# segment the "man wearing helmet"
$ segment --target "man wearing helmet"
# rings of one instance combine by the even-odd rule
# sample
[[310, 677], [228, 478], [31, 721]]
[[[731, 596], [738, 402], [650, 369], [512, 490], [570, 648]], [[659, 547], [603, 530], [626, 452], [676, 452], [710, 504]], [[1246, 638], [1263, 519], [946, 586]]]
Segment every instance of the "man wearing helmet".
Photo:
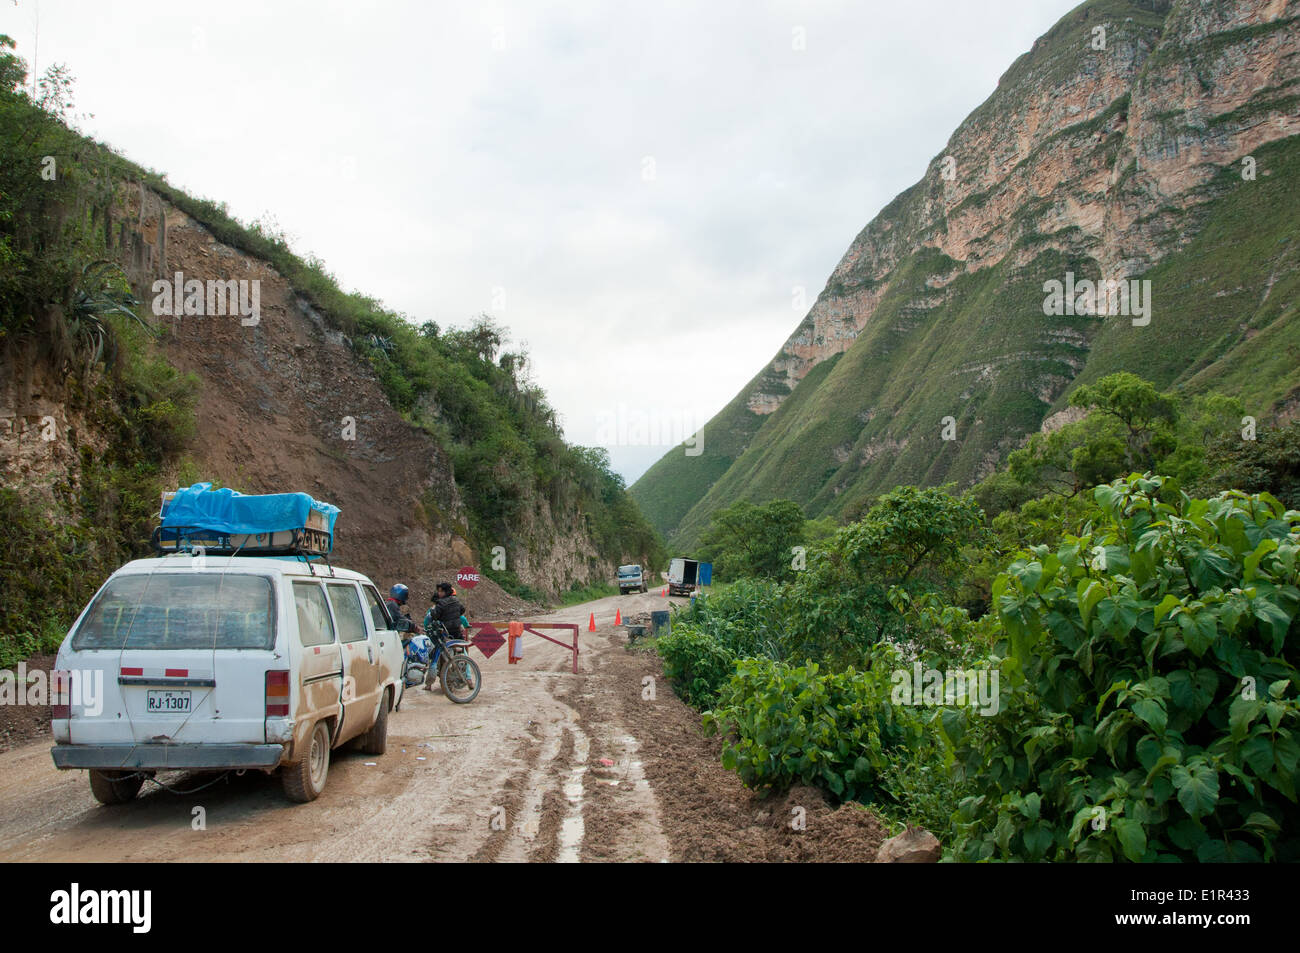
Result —
[[404, 609], [409, 598], [409, 588], [403, 584], [395, 584], [390, 591], [390, 596], [386, 601], [387, 608], [390, 616], [395, 622], [395, 628], [401, 633], [404, 640], [421, 631], [419, 625], [413, 621]]

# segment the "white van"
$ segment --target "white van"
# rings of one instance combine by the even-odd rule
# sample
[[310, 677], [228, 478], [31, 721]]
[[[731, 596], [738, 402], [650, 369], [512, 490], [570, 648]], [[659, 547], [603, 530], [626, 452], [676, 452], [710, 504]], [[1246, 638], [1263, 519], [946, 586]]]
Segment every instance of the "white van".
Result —
[[179, 554], [133, 561], [115, 572], [81, 614], [60, 647], [55, 676], [71, 689], [52, 706], [53, 762], [60, 769], [89, 769], [92, 793], [107, 805], [133, 799], [146, 778], [162, 770], [279, 769], [289, 799], [310, 802], [324, 790], [331, 750], [354, 740], [367, 754], [385, 751], [388, 714], [401, 700], [403, 650], [376, 586], [362, 574], [292, 557], [198, 556]]

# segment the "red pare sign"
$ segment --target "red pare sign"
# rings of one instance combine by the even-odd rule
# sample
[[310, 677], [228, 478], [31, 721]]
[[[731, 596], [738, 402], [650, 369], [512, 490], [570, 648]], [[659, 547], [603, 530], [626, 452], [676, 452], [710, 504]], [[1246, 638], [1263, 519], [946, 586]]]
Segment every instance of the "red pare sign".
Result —
[[476, 568], [468, 566], [460, 569], [457, 573], [456, 579], [458, 584], [467, 589], [471, 589], [475, 587], [480, 580], [479, 572]]

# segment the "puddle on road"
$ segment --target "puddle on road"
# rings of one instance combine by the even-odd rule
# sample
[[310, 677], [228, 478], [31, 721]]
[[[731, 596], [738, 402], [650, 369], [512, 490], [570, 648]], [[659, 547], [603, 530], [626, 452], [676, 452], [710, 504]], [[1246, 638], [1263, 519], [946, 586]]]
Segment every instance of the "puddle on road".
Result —
[[587, 770], [586, 761], [590, 752], [589, 738], [575, 724], [570, 726], [574, 732], [575, 745], [574, 756], [575, 765], [571, 770], [569, 778], [564, 785], [563, 792], [569, 803], [568, 816], [563, 820], [559, 833], [559, 847], [556, 861], [562, 863], [575, 863], [579, 861], [581, 845], [585, 832], [585, 823], [582, 812], [584, 800], [584, 777]]

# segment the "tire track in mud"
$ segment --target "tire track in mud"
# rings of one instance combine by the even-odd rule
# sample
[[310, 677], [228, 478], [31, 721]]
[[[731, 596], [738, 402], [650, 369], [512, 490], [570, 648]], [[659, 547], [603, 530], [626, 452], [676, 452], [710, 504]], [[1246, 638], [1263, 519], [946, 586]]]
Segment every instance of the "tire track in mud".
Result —
[[[501, 788], [505, 796], [499, 796], [491, 806], [483, 823], [486, 838], [479, 848], [468, 860], [475, 862], [495, 862], [506, 846], [515, 820], [519, 815], [524, 796], [526, 778], [530, 776], [540, 756], [541, 726], [531, 721], [528, 727], [528, 740], [521, 741], [514, 753], [514, 758], [522, 763], [522, 767], [510, 773]], [[499, 807], [504, 813], [504, 825], [499, 829], [494, 828], [492, 816]]]
[[[581, 777], [589, 748], [586, 734], [578, 725], [576, 713], [557, 699], [550, 693], [557, 716], [540, 722], [542, 734], [537, 740], [528, 766], [510, 778], [516, 790], [513, 810], [508, 810], [508, 836], [490, 859], [508, 862], [519, 862], [535, 859], [576, 860], [583, 830]], [[568, 801], [569, 811], [556, 812], [557, 797]]]
[[669, 845], [662, 828], [658, 801], [644, 771], [639, 754], [639, 741], [627, 728], [620, 709], [619, 694], [626, 689], [620, 682], [627, 679], [624, 673], [610, 671], [606, 660], [614, 653], [624, 653], [617, 636], [603, 635], [599, 649], [592, 652], [594, 672], [581, 684], [570, 684], [561, 699], [578, 711], [582, 721], [593, 729], [586, 787], [584, 818], [586, 833], [577, 859], [584, 861], [640, 861], [663, 862], [669, 859]]
[[564, 766], [571, 763], [576, 749], [574, 733], [567, 726], [563, 731], [560, 749], [555, 759], [551, 762], [547, 786], [541, 797], [539, 827], [535, 842], [528, 855], [529, 862], [554, 862], [559, 856], [561, 830], [568, 807], [559, 790], [564, 781]]

